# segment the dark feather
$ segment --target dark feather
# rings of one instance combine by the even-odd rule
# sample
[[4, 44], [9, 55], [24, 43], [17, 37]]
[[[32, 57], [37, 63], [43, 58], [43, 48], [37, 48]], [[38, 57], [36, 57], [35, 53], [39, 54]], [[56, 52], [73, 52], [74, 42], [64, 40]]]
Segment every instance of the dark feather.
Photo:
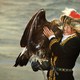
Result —
[[[31, 19], [27, 25], [21, 39], [20, 44], [21, 47], [26, 47], [24, 46], [28, 45], [28, 41], [30, 33], [31, 28], [34, 28], [32, 30], [35, 28], [43, 26], [46, 22], [47, 24], [47, 21], [45, 17], [45, 11], [42, 9], [38, 11]], [[36, 21], [37, 21], [37, 22], [36, 23]]]
[[27, 50], [29, 51], [24, 52], [24, 54], [23, 55], [19, 54], [19, 56], [17, 58], [14, 66], [18, 66], [18, 65], [22, 66], [26, 65], [29, 59], [32, 55], [33, 54], [35, 54], [39, 52], [40, 51], [45, 54], [45, 57], [48, 58], [50, 57], [50, 52], [51, 54], [49, 47], [48, 49], [49, 41], [44, 35], [43, 32], [43, 27], [46, 26], [50, 29], [51, 29], [57, 34], [55, 34], [57, 38], [61, 37], [62, 35], [62, 31], [56, 26], [58, 25], [52, 24], [52, 23], [47, 21], [45, 15], [45, 10], [44, 9], [40, 9], [31, 19], [27, 25], [21, 38], [20, 42], [20, 46], [23, 47], [27, 47]]

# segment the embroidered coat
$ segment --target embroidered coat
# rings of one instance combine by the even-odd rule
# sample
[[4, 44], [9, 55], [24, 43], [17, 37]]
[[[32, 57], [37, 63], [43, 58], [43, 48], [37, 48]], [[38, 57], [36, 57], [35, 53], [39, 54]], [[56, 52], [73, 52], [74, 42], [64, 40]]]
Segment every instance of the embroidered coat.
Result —
[[[54, 38], [51, 39], [50, 42], [49, 48], [52, 50], [54, 56], [57, 56], [56, 60], [53, 56], [52, 56], [51, 60], [51, 64], [56, 66], [56, 68], [65, 69], [69, 69], [67, 70], [72, 69], [73, 69], [73, 68], [75, 65], [76, 60], [79, 55], [80, 49], [80, 38], [78, 36], [74, 35], [69, 37], [61, 43], [60, 42], [60, 41]], [[48, 80], [74, 80], [73, 73], [73, 71], [56, 71], [58, 72], [58, 76], [57, 74], [54, 74], [53, 70], [50, 70], [48, 74], [49, 74]], [[55, 61], [53, 60], [55, 59]]]

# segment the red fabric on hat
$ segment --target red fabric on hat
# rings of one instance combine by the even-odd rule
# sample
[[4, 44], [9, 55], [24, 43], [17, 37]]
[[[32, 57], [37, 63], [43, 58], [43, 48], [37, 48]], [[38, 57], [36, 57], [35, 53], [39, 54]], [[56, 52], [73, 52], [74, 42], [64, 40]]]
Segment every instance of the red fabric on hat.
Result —
[[75, 11], [71, 11], [70, 16], [69, 14], [70, 17], [80, 19], [80, 14]]

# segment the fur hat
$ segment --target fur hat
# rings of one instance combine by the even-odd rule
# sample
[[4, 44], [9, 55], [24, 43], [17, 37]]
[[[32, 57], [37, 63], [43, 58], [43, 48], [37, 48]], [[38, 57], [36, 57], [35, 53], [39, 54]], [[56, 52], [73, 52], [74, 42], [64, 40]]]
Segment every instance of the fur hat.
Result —
[[73, 30], [74, 28], [79, 34], [80, 32], [80, 20], [77, 20], [68, 16], [64, 15], [60, 17], [61, 22], [63, 23], [63, 28], [65, 24], [67, 24], [71, 26], [72, 26]]
[[80, 23], [76, 22], [72, 22], [71, 21], [70, 26], [73, 26], [71, 27], [79, 33], [80, 33]]
[[[68, 25], [72, 26], [73, 30], [74, 28], [79, 34], [80, 32], [80, 15], [75, 9], [71, 8], [64, 8], [66, 9], [61, 12], [63, 13], [62, 16], [61, 15], [60, 19], [63, 24], [63, 25], [68, 24]], [[65, 26], [63, 26], [63, 27], [64, 27]]]
[[70, 17], [77, 19], [80, 19], [80, 15], [75, 9], [71, 8], [64, 8], [66, 9], [62, 11], [63, 14]]

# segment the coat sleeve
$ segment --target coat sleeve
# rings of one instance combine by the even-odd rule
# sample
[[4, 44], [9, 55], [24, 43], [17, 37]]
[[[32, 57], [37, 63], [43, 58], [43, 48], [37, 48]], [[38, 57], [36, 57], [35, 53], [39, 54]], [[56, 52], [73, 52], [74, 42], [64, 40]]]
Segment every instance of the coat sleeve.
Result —
[[[80, 38], [76, 37], [73, 37], [68, 40], [67, 41], [65, 45], [61, 45], [59, 40], [55, 38], [51, 39], [49, 45], [49, 47], [54, 54], [57, 55], [65, 54], [70, 53], [74, 53], [74, 54], [79, 52], [80, 50]], [[65, 46], [65, 47], [64, 48], [64, 46]]]
[[50, 40], [49, 47], [52, 52], [53, 52], [55, 56], [57, 56], [62, 53], [64, 53], [64, 52], [61, 45], [60, 44], [60, 38], [59, 40], [55, 38], [53, 38]]

